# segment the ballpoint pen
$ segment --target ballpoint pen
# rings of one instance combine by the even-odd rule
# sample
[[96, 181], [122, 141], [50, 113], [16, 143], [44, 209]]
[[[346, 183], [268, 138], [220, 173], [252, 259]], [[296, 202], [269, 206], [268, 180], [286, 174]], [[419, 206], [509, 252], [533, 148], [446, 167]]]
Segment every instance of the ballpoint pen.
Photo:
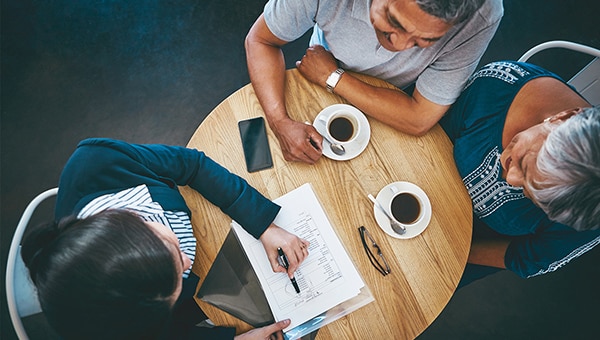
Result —
[[[277, 248], [278, 252], [279, 257], [278, 257], [280, 265], [281, 265], [287, 270], [289, 266], [289, 264], [286, 256], [281, 248]], [[300, 293], [300, 289], [293, 275], [290, 279], [290, 280], [296, 292], [296, 293]]]

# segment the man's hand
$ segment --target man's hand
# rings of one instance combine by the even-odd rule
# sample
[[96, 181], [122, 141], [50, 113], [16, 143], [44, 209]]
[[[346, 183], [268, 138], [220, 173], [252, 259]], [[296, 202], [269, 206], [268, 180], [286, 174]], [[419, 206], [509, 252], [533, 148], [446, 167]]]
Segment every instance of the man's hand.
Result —
[[291, 321], [288, 319], [286, 319], [270, 325], [255, 329], [251, 330], [247, 332], [234, 337], [235, 340], [283, 340], [283, 335], [282, 330], [289, 325]]
[[312, 125], [301, 123], [288, 118], [285, 118], [275, 122], [271, 122], [270, 126], [279, 141], [284, 157], [287, 161], [298, 161], [313, 164], [322, 156], [322, 137]]
[[333, 55], [322, 46], [320, 45], [315, 45], [308, 48], [301, 61], [296, 62], [296, 66], [299, 72], [308, 80], [315, 84], [325, 87], [326, 85], [326, 81], [330, 74], [338, 68], [337, 62]]
[[285, 268], [280, 266], [278, 260], [279, 255], [277, 249], [281, 247], [288, 260], [289, 266], [287, 272], [288, 276], [291, 278], [298, 267], [308, 255], [308, 248], [310, 244], [307, 240], [302, 239], [295, 235], [290, 233], [274, 224], [271, 224], [263, 233], [260, 237], [260, 239], [266, 252], [274, 272], [286, 272]]

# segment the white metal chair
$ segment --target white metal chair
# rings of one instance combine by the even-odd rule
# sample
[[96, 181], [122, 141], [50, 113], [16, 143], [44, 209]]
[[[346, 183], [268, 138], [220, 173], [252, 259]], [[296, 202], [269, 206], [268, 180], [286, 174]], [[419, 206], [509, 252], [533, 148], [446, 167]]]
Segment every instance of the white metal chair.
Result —
[[551, 48], [560, 48], [567, 49], [587, 54], [596, 57], [568, 81], [569, 84], [575, 87], [580, 94], [589, 102], [593, 105], [600, 105], [600, 50], [581, 44], [565, 41], [556, 40], [543, 43], [532, 48], [524, 54], [521, 57], [518, 61], [523, 62], [527, 61], [530, 57], [539, 52]]
[[56, 195], [59, 188], [53, 188], [43, 192], [33, 199], [26, 208], [17, 226], [11, 243], [7, 260], [6, 277], [6, 282], [7, 303], [10, 315], [15, 331], [20, 339], [28, 339], [28, 337], [21, 319], [24, 317], [36, 314], [42, 311], [38, 300], [36, 288], [31, 281], [27, 270], [21, 257], [21, 240], [31, 218], [38, 205], [46, 199]]

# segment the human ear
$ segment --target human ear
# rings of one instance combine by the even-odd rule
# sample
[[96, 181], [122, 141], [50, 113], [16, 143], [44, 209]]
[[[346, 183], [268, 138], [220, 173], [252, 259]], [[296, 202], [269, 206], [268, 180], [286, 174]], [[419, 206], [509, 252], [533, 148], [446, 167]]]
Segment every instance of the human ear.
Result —
[[563, 122], [567, 120], [573, 116], [583, 111], [582, 107], [578, 107], [574, 108], [568, 109], [558, 113], [553, 116], [549, 117], [548, 121], [551, 123], [558, 121], [563, 121]]

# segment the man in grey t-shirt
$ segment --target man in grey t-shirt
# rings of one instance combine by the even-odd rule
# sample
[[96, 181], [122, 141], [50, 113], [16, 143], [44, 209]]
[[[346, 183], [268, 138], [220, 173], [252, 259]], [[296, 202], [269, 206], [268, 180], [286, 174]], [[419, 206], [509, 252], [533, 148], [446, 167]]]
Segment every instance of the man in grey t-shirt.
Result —
[[[401, 131], [415, 135], [423, 134], [436, 124], [459, 95], [467, 79], [473, 72], [498, 26], [503, 13], [502, 0], [270, 0], [261, 15], [250, 30], [246, 39], [246, 49], [250, 78], [270, 126], [276, 135], [286, 160], [315, 163], [322, 154], [322, 138], [312, 126], [290, 119], [285, 106], [284, 93], [284, 78], [285, 66], [281, 46], [300, 37], [314, 26], [311, 45], [302, 59], [295, 64], [305, 78], [343, 97], [366, 114]], [[416, 83], [413, 95], [372, 86], [345, 72], [347, 70], [370, 75], [387, 81], [400, 88]]]

